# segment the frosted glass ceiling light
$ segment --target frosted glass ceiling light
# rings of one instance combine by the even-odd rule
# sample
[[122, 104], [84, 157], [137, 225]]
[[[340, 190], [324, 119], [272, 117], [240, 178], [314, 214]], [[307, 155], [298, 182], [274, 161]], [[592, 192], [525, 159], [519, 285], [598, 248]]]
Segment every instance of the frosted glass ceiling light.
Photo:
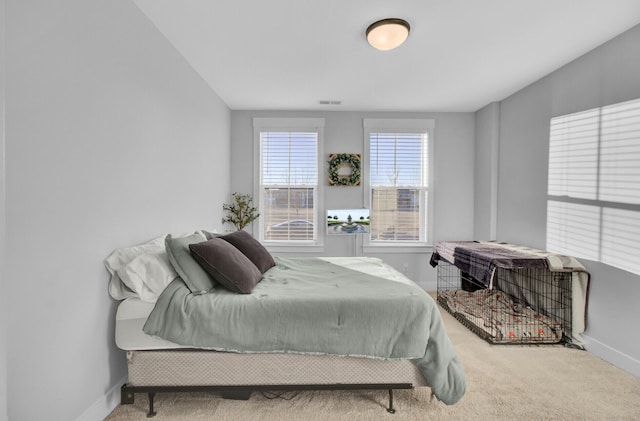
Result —
[[399, 46], [407, 39], [410, 30], [410, 26], [408, 22], [402, 19], [394, 18], [390, 18], [376, 21], [368, 27], [366, 31], [366, 36], [370, 45], [379, 50], [383, 50], [384, 51], [393, 49]]

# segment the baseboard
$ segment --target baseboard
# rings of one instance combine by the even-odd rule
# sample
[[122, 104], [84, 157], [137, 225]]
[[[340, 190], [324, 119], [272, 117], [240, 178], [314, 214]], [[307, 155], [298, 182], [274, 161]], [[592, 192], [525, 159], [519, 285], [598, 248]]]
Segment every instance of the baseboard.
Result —
[[119, 381], [109, 390], [78, 417], [76, 421], [92, 421], [105, 419], [120, 403], [120, 390], [122, 385], [128, 380], [126, 376]]
[[581, 334], [585, 342], [585, 347], [587, 351], [624, 370], [635, 376], [640, 377], [640, 362], [632, 357], [621, 352], [587, 335]]

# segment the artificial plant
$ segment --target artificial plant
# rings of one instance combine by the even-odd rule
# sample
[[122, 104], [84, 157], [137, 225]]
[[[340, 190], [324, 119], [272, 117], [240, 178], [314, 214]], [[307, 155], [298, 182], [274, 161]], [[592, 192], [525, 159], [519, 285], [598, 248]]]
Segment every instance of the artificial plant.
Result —
[[257, 208], [253, 206], [253, 199], [251, 195], [234, 192], [232, 195], [233, 197], [233, 203], [227, 203], [223, 204], [223, 210], [228, 214], [222, 219], [223, 223], [228, 223], [234, 225], [238, 231], [241, 230], [260, 216]]

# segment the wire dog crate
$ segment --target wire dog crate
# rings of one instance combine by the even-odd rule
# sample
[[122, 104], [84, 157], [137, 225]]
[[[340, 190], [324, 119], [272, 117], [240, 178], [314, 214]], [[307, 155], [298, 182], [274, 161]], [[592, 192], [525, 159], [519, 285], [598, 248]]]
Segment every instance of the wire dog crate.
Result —
[[493, 344], [539, 344], [570, 343], [572, 335], [572, 272], [552, 271], [542, 268], [524, 268], [512, 269], [496, 268], [494, 275], [492, 288], [488, 288], [468, 274], [446, 261], [439, 261], [437, 268], [437, 299], [441, 306], [477, 335]]

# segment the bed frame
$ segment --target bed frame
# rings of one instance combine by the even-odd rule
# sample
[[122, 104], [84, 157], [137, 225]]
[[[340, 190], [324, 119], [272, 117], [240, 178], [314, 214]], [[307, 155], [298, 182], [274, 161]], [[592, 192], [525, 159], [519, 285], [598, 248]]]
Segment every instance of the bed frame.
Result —
[[134, 404], [136, 393], [148, 393], [149, 403], [148, 418], [155, 416], [154, 403], [156, 393], [169, 392], [221, 392], [223, 398], [229, 399], [248, 400], [253, 391], [349, 390], [388, 390], [389, 401], [386, 410], [392, 414], [396, 412], [393, 403], [393, 390], [426, 386], [426, 382], [419, 370], [411, 360], [388, 360], [354, 357], [345, 357], [322, 355], [282, 354], [242, 354], [190, 349], [179, 350], [127, 351], [129, 381], [121, 387], [121, 404]]
[[388, 389], [389, 397], [389, 403], [386, 411], [394, 415], [396, 411], [393, 405], [393, 389], [412, 389], [414, 385], [405, 383], [392, 383], [390, 384], [352, 384], [318, 385], [309, 384], [297, 385], [263, 385], [241, 386], [186, 386], [182, 387], [174, 386], [131, 386], [124, 384], [121, 389], [121, 404], [132, 404], [135, 402], [134, 397], [134, 393], [148, 393], [149, 409], [147, 414], [147, 418], [153, 418], [157, 413], [154, 409], [154, 399], [156, 393], [169, 392], [201, 392], [205, 391], [216, 392], [222, 392], [222, 398], [229, 399], [248, 400], [253, 391], [290, 391], [313, 390], [361, 390]]

